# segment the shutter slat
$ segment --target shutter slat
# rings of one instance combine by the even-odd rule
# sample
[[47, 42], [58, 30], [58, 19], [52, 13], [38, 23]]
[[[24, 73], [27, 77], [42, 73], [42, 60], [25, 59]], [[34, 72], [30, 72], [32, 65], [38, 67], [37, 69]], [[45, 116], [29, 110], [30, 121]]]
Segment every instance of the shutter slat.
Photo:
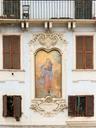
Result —
[[83, 36], [76, 36], [76, 48], [77, 52], [80, 51], [78, 52], [83, 52]]
[[14, 96], [13, 98], [14, 110], [14, 117], [15, 117], [18, 122], [21, 116], [21, 96]]
[[87, 53], [86, 56], [86, 69], [92, 69], [93, 67], [93, 56], [92, 58], [93, 54], [91, 53]]
[[86, 96], [86, 116], [94, 116], [94, 96]]
[[13, 65], [14, 69], [20, 69], [20, 54], [16, 53], [18, 54], [13, 54], [14, 62], [13, 60]]
[[83, 36], [77, 36], [76, 39], [76, 69], [83, 69], [84, 68], [83, 57], [83, 44], [84, 46], [83, 41]]
[[85, 45], [86, 49], [85, 53], [86, 65], [87, 70], [88, 69], [92, 69], [93, 67], [93, 36], [86, 36], [85, 41], [86, 39], [86, 47]]
[[14, 36], [13, 45], [13, 65], [14, 69], [20, 69], [20, 36]]
[[69, 96], [68, 99], [68, 115], [71, 116], [76, 116], [75, 105], [76, 107], [76, 97], [74, 96]]
[[83, 59], [83, 54], [78, 52], [76, 56], [76, 69], [83, 69], [84, 68]]
[[7, 36], [3, 36], [3, 68], [6, 69], [10, 69], [11, 67], [11, 62], [10, 49], [11, 43], [10, 42], [10, 38]]
[[88, 51], [92, 52], [93, 50], [93, 36], [85, 36], [86, 44], [86, 49], [87, 53]]
[[3, 116], [6, 117], [7, 117], [8, 113], [7, 108], [7, 95], [4, 95], [3, 98]]

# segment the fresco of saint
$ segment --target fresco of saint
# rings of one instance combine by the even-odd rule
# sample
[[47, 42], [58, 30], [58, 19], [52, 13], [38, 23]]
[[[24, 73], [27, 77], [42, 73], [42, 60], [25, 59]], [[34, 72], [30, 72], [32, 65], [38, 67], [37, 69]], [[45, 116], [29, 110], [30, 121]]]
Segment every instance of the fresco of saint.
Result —
[[35, 84], [36, 88], [35, 86], [36, 92], [36, 97], [38, 98], [45, 97], [49, 95], [55, 97], [61, 97], [61, 75], [62, 77], [61, 68], [61, 56], [59, 52], [55, 50], [53, 50], [47, 53], [47, 52], [43, 50], [39, 50], [41, 51], [37, 52], [35, 60], [36, 61], [36, 65], [35, 74], [36, 80]]
[[50, 91], [52, 87], [52, 80], [53, 76], [52, 67], [52, 63], [50, 59], [48, 58], [47, 57], [45, 64], [44, 63], [41, 67], [41, 73], [42, 71], [41, 75], [42, 73], [42, 78], [44, 78], [44, 87], [46, 91], [46, 93], [50, 93]]

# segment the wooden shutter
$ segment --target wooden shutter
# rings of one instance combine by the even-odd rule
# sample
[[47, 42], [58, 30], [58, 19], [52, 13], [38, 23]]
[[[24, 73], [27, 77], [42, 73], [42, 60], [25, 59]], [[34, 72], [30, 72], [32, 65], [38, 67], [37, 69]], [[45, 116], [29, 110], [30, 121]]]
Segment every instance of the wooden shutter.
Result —
[[84, 60], [83, 55], [84, 57], [83, 47], [84, 49], [83, 44], [83, 37], [81, 36], [77, 36], [76, 39], [76, 68], [79, 69], [83, 69], [84, 67], [84, 61], [83, 63]]
[[94, 116], [94, 96], [86, 96], [86, 116]]
[[13, 35], [11, 36], [3, 36], [3, 68], [6, 69], [20, 69], [20, 36], [17, 36]]
[[92, 69], [93, 67], [93, 36], [77, 36], [76, 39], [76, 68], [79, 69]]
[[10, 38], [7, 36], [3, 36], [3, 68], [6, 69], [10, 69], [11, 67], [11, 52], [10, 54], [11, 49], [11, 45]]
[[20, 36], [13, 36], [12, 40], [12, 44], [13, 54], [12, 52], [13, 56], [13, 68], [16, 69], [20, 69]]
[[7, 95], [4, 95], [3, 98], [3, 116], [6, 117], [7, 117], [8, 113], [7, 108]]
[[85, 68], [90, 69], [94, 68], [93, 67], [93, 36], [85, 36], [85, 57], [86, 63]]
[[75, 18], [78, 19], [91, 19], [92, 17], [92, 0], [75, 0]]
[[14, 110], [14, 117], [15, 117], [18, 122], [21, 116], [21, 96], [14, 96], [13, 98]]
[[75, 111], [76, 105], [76, 97], [74, 96], [69, 96], [68, 99], [68, 115], [71, 116], [76, 116], [76, 109]]

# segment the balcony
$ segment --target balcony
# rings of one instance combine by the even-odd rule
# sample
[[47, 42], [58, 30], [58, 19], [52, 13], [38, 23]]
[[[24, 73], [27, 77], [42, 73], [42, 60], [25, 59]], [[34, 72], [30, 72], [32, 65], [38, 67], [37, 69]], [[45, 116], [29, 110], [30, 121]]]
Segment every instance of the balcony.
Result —
[[96, 17], [96, 1], [94, 0], [1, 0], [2, 2], [0, 4], [0, 19], [41, 19], [45, 20], [54, 19], [95, 19]]

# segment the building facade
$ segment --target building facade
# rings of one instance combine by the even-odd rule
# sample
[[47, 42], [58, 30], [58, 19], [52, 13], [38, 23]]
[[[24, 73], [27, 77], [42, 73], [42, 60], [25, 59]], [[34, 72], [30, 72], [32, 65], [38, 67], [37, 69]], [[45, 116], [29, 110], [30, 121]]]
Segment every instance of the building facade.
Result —
[[28, 128], [32, 128], [36, 127], [43, 128], [59, 128], [95, 128], [96, 126], [96, 86], [96, 30], [95, 23], [96, 25], [96, 4], [95, 0], [1, 0], [0, 3], [0, 128], [17, 128], [21, 127]]

